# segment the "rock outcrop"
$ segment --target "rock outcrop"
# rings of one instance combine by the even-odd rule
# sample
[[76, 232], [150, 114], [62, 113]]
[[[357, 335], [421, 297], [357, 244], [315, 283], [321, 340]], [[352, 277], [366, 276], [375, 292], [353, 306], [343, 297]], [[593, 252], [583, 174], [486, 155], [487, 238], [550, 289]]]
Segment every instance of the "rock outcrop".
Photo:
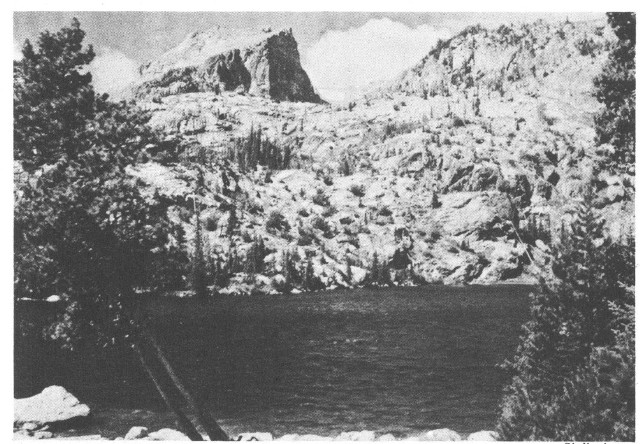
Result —
[[141, 67], [142, 83], [136, 90], [136, 96], [155, 98], [186, 93], [236, 91], [279, 101], [299, 101], [320, 103], [321, 99], [315, 92], [307, 74], [301, 66], [297, 43], [291, 30], [276, 32], [266, 30], [260, 33], [248, 34], [243, 32], [217, 28], [208, 32], [197, 32], [191, 35], [177, 47], [156, 60]]

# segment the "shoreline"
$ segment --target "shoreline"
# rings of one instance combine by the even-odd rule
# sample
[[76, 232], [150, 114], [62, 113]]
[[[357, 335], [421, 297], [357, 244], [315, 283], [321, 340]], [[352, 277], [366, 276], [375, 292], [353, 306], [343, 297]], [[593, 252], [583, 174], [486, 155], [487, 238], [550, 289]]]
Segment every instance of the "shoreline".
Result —
[[[178, 429], [174, 413], [168, 410], [157, 411], [126, 408], [110, 408], [84, 404], [60, 386], [50, 386], [41, 393], [32, 397], [14, 400], [14, 440], [43, 439], [76, 440], [150, 440], [160, 441], [190, 440]], [[388, 427], [378, 430], [340, 430], [335, 427], [326, 427], [322, 429], [312, 426], [305, 430], [278, 430], [278, 424], [272, 424], [272, 431], [264, 431], [270, 427], [263, 426], [261, 431], [246, 432], [253, 428], [245, 424], [235, 424], [228, 419], [223, 418], [217, 422], [232, 441], [456, 441], [464, 440], [477, 441], [496, 441], [497, 433], [491, 430], [482, 430], [470, 432], [458, 432], [449, 428], [438, 428]], [[206, 439], [208, 434], [200, 427], [193, 413], [185, 412], [190, 422], [196, 425], [197, 432]]]
[[[354, 290], [362, 290], [373, 289], [371, 290], [402, 288], [424, 288], [435, 287], [458, 288], [474, 288], [472, 287], [486, 288], [495, 286], [506, 287], [510, 286], [519, 287], [535, 287], [538, 283], [537, 279], [533, 276], [520, 276], [515, 278], [493, 282], [486, 282], [455, 284], [435, 283], [405, 284], [382, 286], [336, 286], [313, 290], [308, 290], [295, 288], [288, 292], [281, 292], [277, 291], [269, 292], [263, 292], [259, 290], [248, 292], [236, 291], [238, 292], [229, 291], [219, 292], [207, 295], [204, 299], [216, 296], [243, 297], [278, 295], [296, 295], [313, 294]], [[178, 290], [171, 292], [165, 292], [158, 296], [162, 298], [189, 299], [196, 299], [195, 293], [191, 290]]]

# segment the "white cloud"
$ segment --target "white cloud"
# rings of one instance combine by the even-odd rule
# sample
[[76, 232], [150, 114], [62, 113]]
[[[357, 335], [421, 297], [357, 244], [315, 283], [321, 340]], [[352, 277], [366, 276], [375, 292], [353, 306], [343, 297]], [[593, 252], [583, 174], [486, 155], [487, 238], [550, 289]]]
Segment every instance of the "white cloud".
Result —
[[114, 98], [121, 98], [131, 84], [139, 78], [139, 63], [134, 60], [129, 58], [122, 52], [108, 47], [104, 47], [97, 51], [97, 55], [89, 67], [92, 74], [93, 85], [97, 92], [110, 94]]
[[13, 60], [16, 61], [20, 60], [23, 58], [22, 51], [22, 44], [14, 40], [13, 43]]
[[349, 29], [345, 31], [329, 31], [305, 53], [304, 66], [320, 96], [330, 101], [347, 100], [366, 90], [371, 84], [391, 79], [420, 60], [439, 39], [451, 37], [448, 30], [427, 25], [411, 28], [401, 23], [385, 18], [371, 20], [361, 27]]

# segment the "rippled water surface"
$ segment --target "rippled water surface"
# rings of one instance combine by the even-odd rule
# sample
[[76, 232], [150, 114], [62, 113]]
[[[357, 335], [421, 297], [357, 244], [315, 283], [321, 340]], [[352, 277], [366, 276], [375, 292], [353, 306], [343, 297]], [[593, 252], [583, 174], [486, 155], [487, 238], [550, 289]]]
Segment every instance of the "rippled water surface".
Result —
[[[205, 302], [171, 299], [156, 300], [149, 305], [155, 334], [177, 370], [205, 401], [215, 416], [232, 433], [243, 431], [269, 431], [277, 435], [288, 433], [310, 433], [329, 435], [351, 430], [387, 431], [404, 434], [446, 426], [463, 433], [494, 428], [497, 409], [505, 376], [496, 366], [513, 354], [527, 310], [528, 286], [461, 287], [430, 286], [418, 288], [355, 290], [293, 295], [250, 297], [227, 297]], [[145, 380], [139, 377], [124, 381], [124, 391], [82, 377], [75, 390], [99, 408], [98, 422], [103, 429], [124, 428], [134, 424], [146, 425], [151, 421], [170, 421], [170, 413], [152, 416], [147, 411], [162, 411], [161, 400]]]

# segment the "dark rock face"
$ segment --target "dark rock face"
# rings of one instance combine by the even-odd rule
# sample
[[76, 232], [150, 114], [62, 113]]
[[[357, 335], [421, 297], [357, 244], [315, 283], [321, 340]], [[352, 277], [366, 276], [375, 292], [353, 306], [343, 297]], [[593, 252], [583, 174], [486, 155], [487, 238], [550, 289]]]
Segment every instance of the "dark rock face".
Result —
[[[301, 66], [297, 43], [290, 29], [277, 33], [265, 34], [262, 40], [250, 43], [247, 47], [226, 49], [221, 52], [212, 54], [201, 54], [208, 49], [197, 38], [203, 39], [200, 34], [195, 34], [189, 38], [195, 43], [190, 43], [188, 38], [179, 49], [194, 52], [192, 46], [199, 44], [197, 57], [189, 58], [190, 53], [181, 59], [173, 53], [167, 59], [147, 64], [141, 68], [143, 83], [136, 89], [136, 97], [160, 97], [184, 93], [203, 92], [240, 91], [278, 101], [299, 101], [321, 103], [321, 99], [315, 92], [307, 74]], [[214, 46], [215, 50], [221, 50], [220, 46]], [[207, 57], [201, 62], [202, 55]]]

